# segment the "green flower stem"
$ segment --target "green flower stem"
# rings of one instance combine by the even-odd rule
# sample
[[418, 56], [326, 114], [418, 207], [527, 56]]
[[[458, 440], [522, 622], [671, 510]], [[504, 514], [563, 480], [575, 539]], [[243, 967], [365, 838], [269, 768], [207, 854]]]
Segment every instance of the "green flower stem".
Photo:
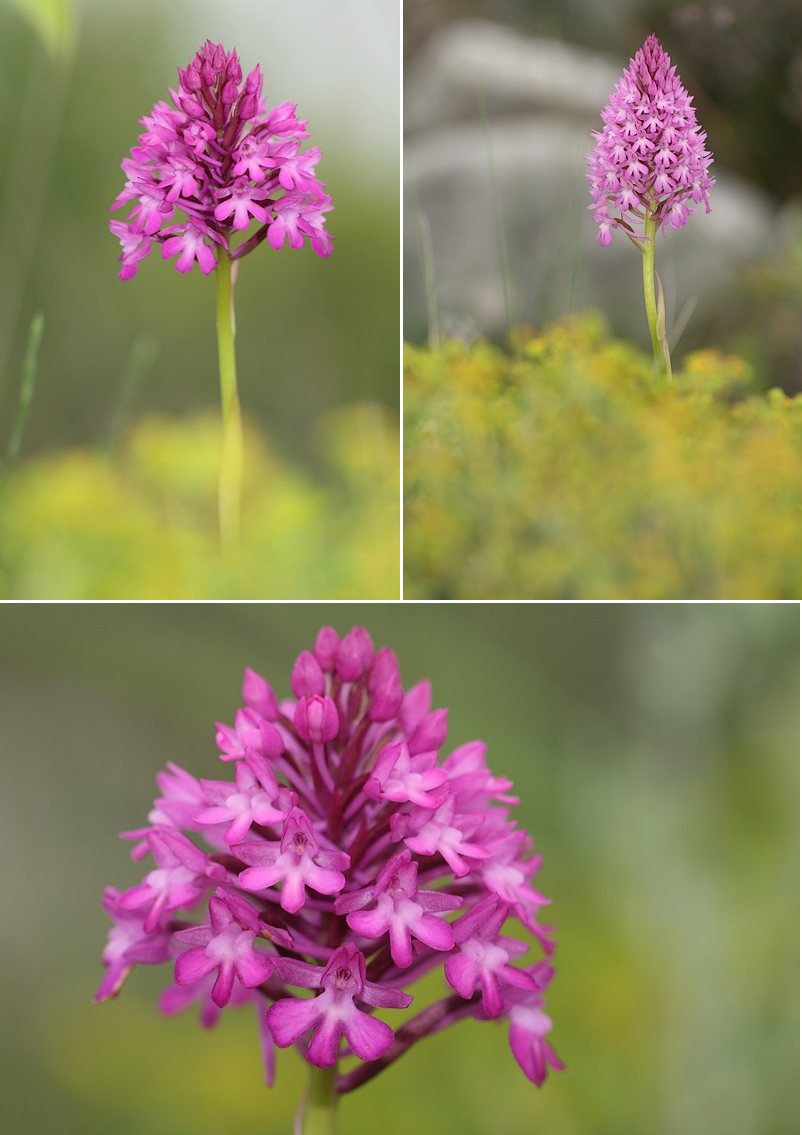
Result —
[[661, 283], [657, 277], [659, 293], [655, 294], [655, 269], [654, 265], [657, 223], [653, 215], [649, 213], [645, 219], [643, 253], [643, 279], [645, 304], [657, 374], [669, 380], [672, 375], [671, 361], [666, 332], [664, 299]]
[[310, 1065], [310, 1078], [308, 1092], [303, 1105], [303, 1116], [301, 1128], [303, 1135], [336, 1135], [336, 1111], [338, 1096], [334, 1089], [337, 1072], [336, 1068], [320, 1068]]
[[643, 279], [645, 304], [656, 368], [662, 370], [663, 361], [657, 326], [657, 311], [654, 272], [656, 223], [652, 215], [647, 215], [645, 222], [645, 228], [644, 232], [645, 248], [643, 254]]
[[222, 452], [219, 479], [219, 520], [221, 543], [224, 555], [237, 550], [239, 540], [240, 508], [243, 461], [243, 444], [241, 416], [237, 390], [235, 343], [235, 329], [232, 264], [227, 254], [221, 253], [215, 274], [217, 283], [217, 322], [218, 354], [223, 432]]

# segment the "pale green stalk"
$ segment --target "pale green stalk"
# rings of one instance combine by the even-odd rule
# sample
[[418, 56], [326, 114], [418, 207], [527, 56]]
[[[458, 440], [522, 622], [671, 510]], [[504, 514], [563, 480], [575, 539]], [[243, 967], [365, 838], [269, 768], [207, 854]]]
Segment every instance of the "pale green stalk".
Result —
[[310, 1065], [310, 1078], [308, 1091], [304, 1103], [300, 1130], [303, 1135], [336, 1135], [336, 1112], [338, 1096], [334, 1089], [337, 1072], [336, 1068], [320, 1068]]
[[221, 254], [215, 274], [217, 285], [217, 335], [223, 434], [219, 482], [219, 523], [222, 549], [225, 555], [236, 551], [239, 543], [240, 513], [243, 460], [243, 442], [241, 416], [237, 390], [235, 347], [235, 326], [232, 269], [232, 262], [226, 254]]
[[658, 294], [655, 289], [655, 268], [656, 220], [650, 212], [645, 218], [643, 250], [643, 281], [645, 305], [656, 369], [658, 373], [669, 379], [672, 373], [670, 356], [666, 333], [664, 299], [658, 276]]

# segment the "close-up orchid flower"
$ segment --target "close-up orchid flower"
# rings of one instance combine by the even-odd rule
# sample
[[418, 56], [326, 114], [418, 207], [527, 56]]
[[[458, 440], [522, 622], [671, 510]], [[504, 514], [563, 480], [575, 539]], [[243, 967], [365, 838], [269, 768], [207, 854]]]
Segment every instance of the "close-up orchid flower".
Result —
[[[441, 756], [448, 734], [448, 710], [431, 708], [431, 684], [425, 680], [404, 691], [397, 657], [386, 646], [376, 651], [368, 631], [358, 626], [341, 638], [326, 626], [292, 666], [291, 698], [278, 698], [265, 678], [247, 669], [233, 726], [217, 723], [219, 758], [235, 773], [231, 780], [199, 780], [172, 762], [157, 776], [159, 793], [145, 827], [122, 833], [136, 860], [153, 859], [141, 883], [124, 891], [107, 887], [103, 905], [114, 923], [103, 956], [106, 972], [95, 999], [115, 997], [135, 965], [173, 964], [173, 983], [162, 993], [161, 1010], [169, 1014], [197, 1002], [203, 1023], [213, 1024], [222, 1009], [250, 1004], [256, 1010], [268, 1084], [274, 1082], [274, 1047], [294, 1047], [310, 1069], [309, 1091], [298, 1115], [299, 1132], [333, 1132], [337, 1101], [381, 1073], [420, 1041], [465, 1019], [508, 1021], [509, 1049], [526, 1077], [539, 1087], [562, 1063], [548, 1040], [553, 1025], [545, 1009], [546, 991], [553, 977], [554, 930], [540, 919], [549, 900], [532, 885], [542, 859], [510, 812], [517, 801], [510, 781], [489, 771], [484, 742], [470, 741]], [[438, 971], [444, 987], [441, 998], [420, 1007], [416, 981]], [[374, 1016], [376, 1010], [407, 1010], [415, 1010], [399, 1022]]]
[[141, 262], [160, 244], [163, 259], [174, 259], [177, 272], [189, 273], [196, 265], [205, 276], [215, 273], [217, 289], [216, 319], [223, 435], [219, 490], [219, 522], [223, 550], [235, 550], [238, 540], [243, 457], [243, 437], [236, 373], [234, 291], [240, 261], [266, 241], [273, 249], [310, 247], [319, 257], [330, 257], [333, 241], [324, 224], [333, 202], [314, 171], [322, 152], [316, 147], [301, 149], [309, 133], [294, 104], [287, 101], [268, 109], [264, 96], [262, 72], [258, 64], [244, 77], [238, 54], [208, 40], [183, 70], [179, 68], [177, 89], [169, 92], [171, 102], [159, 101], [141, 121], [144, 130], [122, 165], [127, 183], [110, 208], [130, 210], [124, 220], [111, 220], [110, 231], [121, 241], [120, 279], [133, 279]]

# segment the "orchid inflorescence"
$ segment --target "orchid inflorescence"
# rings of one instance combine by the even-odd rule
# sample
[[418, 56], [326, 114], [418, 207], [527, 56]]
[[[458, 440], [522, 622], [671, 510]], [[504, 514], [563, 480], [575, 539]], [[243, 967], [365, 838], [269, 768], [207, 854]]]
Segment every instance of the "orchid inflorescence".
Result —
[[[279, 701], [268, 682], [251, 670], [244, 671], [243, 701], [232, 726], [217, 724], [220, 758], [233, 772], [233, 779], [201, 780], [171, 762], [157, 778], [160, 791], [146, 827], [121, 834], [134, 842], [133, 859], [151, 856], [156, 865], [130, 890], [106, 889], [104, 905], [115, 924], [104, 952], [105, 976], [96, 996], [99, 1001], [116, 995], [134, 965], [174, 962], [174, 981], [161, 996], [161, 1010], [168, 1014], [198, 1002], [203, 1023], [211, 1026], [224, 1008], [252, 1002], [259, 1014], [269, 1083], [273, 1081], [273, 1045], [292, 1046], [315, 1068], [335, 1068], [341, 1056], [354, 1055], [362, 1062], [339, 1075], [334, 1088], [342, 1094], [369, 1080], [419, 1040], [467, 1017], [483, 1020], [507, 1018], [511, 1051], [528, 1078], [540, 1086], [551, 1068], [563, 1067], [546, 1038], [552, 1026], [543, 1003], [552, 976], [552, 930], [538, 920], [547, 901], [531, 884], [541, 862], [527, 833], [510, 817], [512, 783], [487, 769], [485, 743], [472, 740], [440, 758], [447, 734], [447, 710], [432, 710], [430, 682], [423, 681], [404, 692], [396, 655], [386, 647], [375, 651], [368, 632], [359, 626], [340, 639], [331, 627], [321, 629], [312, 651], [301, 652], [292, 668], [292, 698]], [[373, 1009], [405, 1009], [413, 1003], [410, 984], [440, 966], [450, 991], [396, 1028], [374, 1016]], [[503, 932], [510, 922], [535, 937], [544, 957], [523, 962], [531, 943]]]
[[587, 160], [593, 213], [598, 226], [597, 239], [602, 246], [610, 246], [614, 230], [620, 229], [643, 254], [644, 297], [656, 368], [670, 378], [671, 372], [663, 289], [658, 275], [656, 293], [654, 259], [656, 232], [683, 228], [698, 204], [710, 212], [710, 191], [716, 180], [708, 173], [713, 158], [706, 146], [706, 133], [699, 128], [693, 101], [656, 36], [649, 35], [624, 72], [602, 112], [603, 130], [592, 133], [596, 143]]
[[692, 99], [655, 35], [650, 35], [630, 62], [602, 112], [603, 130], [592, 133], [597, 143], [588, 160], [588, 172], [599, 244], [610, 245], [614, 228], [643, 238], [643, 221], [650, 215], [661, 229], [683, 227], [694, 210], [691, 205], [701, 205], [710, 212], [709, 192], [715, 182], [708, 171], [713, 159], [706, 147], [706, 133], [699, 128]]
[[[315, 253], [326, 258], [331, 252], [331, 238], [325, 228], [325, 214], [332, 209], [331, 199], [314, 173], [322, 152], [317, 147], [301, 152], [302, 141], [308, 137], [307, 123], [298, 118], [295, 104], [286, 101], [268, 111], [262, 92], [262, 73], [258, 65], [244, 78], [237, 53], [207, 40], [185, 70], [179, 69], [178, 90], [170, 90], [171, 104], [160, 100], [141, 121], [145, 131], [122, 165], [127, 181], [111, 209], [134, 205], [126, 221], [111, 221], [110, 228], [122, 245], [120, 278], [134, 277], [140, 263], [159, 242], [165, 259], [177, 256], [176, 269], [188, 273], [196, 263], [206, 276], [215, 269], [220, 248], [237, 260], [266, 240], [278, 250], [287, 240], [292, 248], [301, 248], [307, 239]], [[230, 238], [249, 229], [254, 221], [260, 226], [234, 249]]]

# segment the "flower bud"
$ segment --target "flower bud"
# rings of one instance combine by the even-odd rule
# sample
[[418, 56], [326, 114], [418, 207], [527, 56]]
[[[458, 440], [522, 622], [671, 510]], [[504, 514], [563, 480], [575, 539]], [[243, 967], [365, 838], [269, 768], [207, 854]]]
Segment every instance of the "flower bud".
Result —
[[303, 651], [297, 658], [293, 668], [291, 679], [291, 685], [294, 695], [298, 698], [324, 694], [325, 682], [323, 672], [315, 656], [310, 651]]
[[422, 719], [413, 732], [409, 742], [409, 751], [412, 756], [425, 752], [438, 750], [446, 740], [448, 724], [448, 709], [438, 709], [428, 714]]
[[277, 700], [271, 686], [265, 679], [250, 668], [245, 668], [242, 689], [242, 696], [246, 707], [253, 710], [269, 721], [276, 721], [280, 715]]
[[371, 663], [373, 655], [373, 644], [369, 634], [364, 627], [354, 627], [341, 641], [336, 658], [336, 666], [339, 676], [345, 681], [353, 682], [359, 679], [368, 669]]
[[381, 722], [391, 721], [397, 717], [403, 702], [403, 690], [401, 682], [400, 668], [395, 654], [387, 648], [381, 648], [374, 658], [369, 677], [368, 688], [371, 695], [371, 702], [369, 714], [372, 721]]
[[242, 78], [242, 69], [236, 52], [232, 52], [226, 65], [225, 72], [227, 79], [232, 81], [236, 84], [239, 84]]
[[329, 626], [324, 626], [318, 633], [315, 643], [314, 650], [315, 657], [324, 671], [333, 671], [337, 652], [340, 642], [339, 636], [335, 630]]
[[336, 737], [339, 731], [339, 717], [335, 703], [330, 697], [317, 695], [300, 699], [296, 707], [294, 717], [295, 730], [303, 741], [319, 744], [331, 741]]

